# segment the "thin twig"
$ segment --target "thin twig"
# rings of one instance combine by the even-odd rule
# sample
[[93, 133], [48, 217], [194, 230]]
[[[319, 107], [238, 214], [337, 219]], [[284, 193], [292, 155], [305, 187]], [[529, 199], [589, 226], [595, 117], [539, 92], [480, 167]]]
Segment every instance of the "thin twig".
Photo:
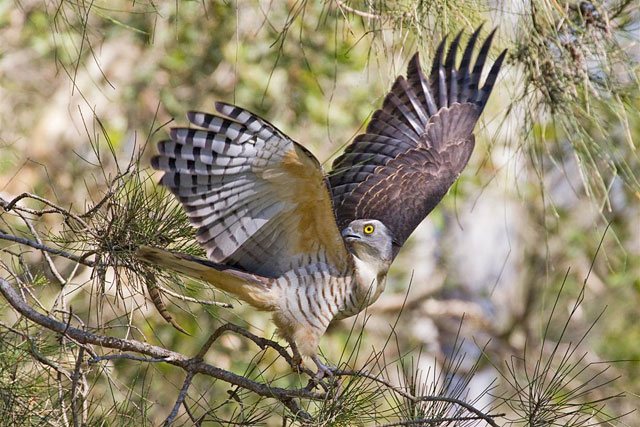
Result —
[[73, 318], [80, 324], [85, 328], [85, 324], [83, 320], [77, 315], [70, 310], [69, 311], [60, 309], [54, 309], [50, 312], [58, 313], [62, 313], [60, 314], [66, 315]]
[[187, 372], [187, 374], [175, 404], [172, 410], [166, 419], [164, 423], [166, 427], [170, 426], [177, 415], [180, 407], [186, 397], [189, 387], [194, 376], [194, 372]]
[[436, 402], [446, 402], [458, 405], [464, 408], [489, 424], [494, 427], [499, 427], [492, 418], [495, 416], [486, 414], [460, 399], [443, 396], [415, 396], [395, 386], [385, 379], [376, 376], [363, 371], [343, 370], [337, 370], [334, 374], [336, 377], [341, 376], [355, 376], [364, 377], [384, 385], [391, 390], [405, 398], [414, 402], [425, 402], [429, 401]]
[[[41, 251], [50, 270], [54, 276], [59, 282], [63, 287], [66, 283], [65, 280], [60, 273], [59, 273], [48, 252], [42, 249]], [[23, 221], [38, 244], [44, 246], [44, 245], [37, 232], [35, 228], [28, 219], [24, 217], [20, 212], [18, 215]], [[64, 302], [63, 305], [64, 308]]]
[[[479, 416], [468, 416], [464, 417], [448, 417], [426, 418], [392, 422], [381, 424], [376, 424], [376, 427], [389, 427], [398, 426], [419, 425], [434, 424], [438, 425], [445, 422], [457, 422], [462, 421], [483, 420], [483, 418]], [[494, 415], [487, 415], [491, 417], [496, 417], [503, 416], [506, 414], [498, 414]]]
[[88, 361], [89, 364], [94, 364], [104, 360], [114, 360], [125, 359], [138, 361], [147, 363], [166, 362], [166, 359], [162, 358], [149, 358], [138, 356], [133, 355], [125, 353], [120, 353], [118, 354], [114, 354], [99, 356], [93, 358]]
[[[116, 187], [116, 191], [110, 188], [105, 194], [102, 199], [86, 212], [80, 215], [81, 218], [85, 218], [90, 217], [106, 203], [119, 189], [121, 184]], [[116, 175], [110, 182], [114, 183], [127, 175], [131, 173], [132, 163], [126, 169], [126, 170]]]
[[0, 239], [11, 241], [25, 245], [42, 251], [46, 251], [52, 254], [61, 256], [90, 267], [95, 267], [97, 264], [93, 261], [87, 260], [85, 259], [86, 255], [81, 257], [59, 249], [49, 247], [38, 243], [28, 239], [23, 238], [0, 232]]
[[200, 427], [201, 423], [201, 419], [196, 419], [194, 415], [193, 415], [186, 402], [187, 401], [183, 401], [183, 406], [187, 414], [195, 427]]
[[63, 375], [71, 380], [71, 374], [63, 368], [41, 355], [37, 349], [36, 345], [33, 340], [33, 338], [25, 333], [14, 328], [1, 321], [0, 322], [0, 326], [20, 336], [29, 343], [29, 352], [36, 360], [45, 365], [53, 369], [58, 373]]
[[203, 300], [181, 295], [170, 290], [156, 283], [155, 286], [161, 290], [162, 292], [174, 297], [180, 299], [184, 301], [197, 303], [202, 305], [206, 305], [217, 306], [225, 308], [233, 308], [233, 304], [221, 302], [210, 300]]
[[72, 422], [73, 420], [74, 427], [78, 427], [79, 424], [78, 419], [78, 409], [76, 400], [77, 396], [78, 383], [80, 379], [81, 375], [81, 366], [83, 362], [84, 354], [84, 348], [79, 346], [78, 354], [75, 366], [72, 377], [71, 398]]
[[339, 9], [343, 9], [358, 16], [370, 19], [377, 20], [381, 20], [382, 16], [375, 14], [358, 10], [351, 7], [345, 4], [343, 1], [339, 0], [335, 0], [337, 5]]
[[42, 310], [47, 311], [43, 304], [39, 300], [33, 293], [30, 288], [26, 284], [19, 276], [15, 274], [12, 270], [4, 261], [0, 260], [0, 264], [7, 272], [7, 273], [11, 275], [19, 286], [20, 286], [21, 290], [24, 290]]
[[287, 362], [294, 370], [298, 370], [312, 377], [314, 376], [314, 372], [307, 368], [296, 364], [296, 360], [286, 350], [286, 349], [276, 342], [262, 337], [258, 337], [245, 329], [231, 323], [227, 323], [217, 328], [200, 350], [196, 357], [202, 358], [214, 342], [225, 332], [230, 331], [245, 337], [252, 341], [262, 349], [269, 347], [277, 351]]
[[69, 425], [69, 421], [67, 416], [67, 412], [66, 403], [64, 397], [64, 391], [62, 381], [62, 377], [59, 371], [56, 377], [58, 390], [58, 395], [60, 407], [60, 411], [62, 416], [63, 425]]
[[15, 197], [10, 201], [8, 202], [0, 198], [0, 204], [7, 212], [14, 208], [37, 216], [41, 216], [48, 213], [54, 213], [50, 210], [41, 210], [39, 211], [19, 206], [15, 206], [17, 202], [25, 198], [30, 198], [41, 202], [53, 208], [55, 212], [62, 214], [64, 216], [69, 217], [79, 222], [86, 230], [90, 227], [83, 219], [78, 216], [48, 200], [33, 194], [25, 192]]

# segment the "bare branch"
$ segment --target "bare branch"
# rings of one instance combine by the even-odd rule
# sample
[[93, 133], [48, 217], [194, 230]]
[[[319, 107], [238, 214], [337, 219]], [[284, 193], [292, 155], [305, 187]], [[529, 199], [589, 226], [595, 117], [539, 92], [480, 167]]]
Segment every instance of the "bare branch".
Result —
[[199, 304], [204, 305], [218, 306], [224, 308], [233, 308], [233, 304], [221, 302], [210, 300], [204, 300], [181, 295], [166, 288], [156, 283], [156, 287], [160, 289], [164, 293], [176, 298], [180, 299], [184, 301], [191, 302]]
[[351, 7], [347, 5], [342, 1], [340, 0], [336, 0], [336, 3], [339, 9], [343, 9], [358, 16], [369, 19], [377, 20], [381, 20], [382, 16], [375, 14], [358, 10]]
[[62, 250], [54, 248], [49, 247], [38, 243], [31, 240], [19, 237], [4, 233], [0, 230], [0, 239], [11, 241], [22, 244], [27, 246], [56, 255], [64, 257], [89, 267], [95, 267], [96, 265], [95, 261], [87, 260], [86, 257], [91, 254], [86, 254], [82, 256], [78, 256]]
[[166, 362], [166, 359], [162, 358], [149, 358], [123, 353], [118, 354], [114, 354], [99, 356], [93, 358], [88, 361], [89, 364], [94, 364], [101, 361], [106, 360], [110, 360], [125, 359], [143, 362], [148, 363], [162, 362]]
[[81, 375], [81, 366], [83, 362], [84, 354], [84, 348], [79, 346], [78, 354], [74, 370], [72, 377], [71, 400], [72, 420], [75, 427], [79, 426], [78, 417], [77, 393], [78, 387], [78, 383], [80, 379]]
[[[95, 363], [101, 360], [126, 359], [147, 362], [165, 362], [181, 368], [186, 371], [188, 375], [172, 412], [167, 418], [164, 425], [169, 425], [173, 420], [186, 395], [186, 391], [193, 377], [197, 374], [203, 374], [249, 390], [261, 396], [277, 399], [296, 415], [305, 419], [312, 419], [298, 404], [294, 399], [299, 398], [314, 400], [323, 400], [327, 398], [327, 394], [314, 392], [306, 388], [288, 390], [253, 381], [247, 378], [205, 363], [202, 359], [213, 343], [225, 332], [230, 331], [250, 339], [262, 349], [269, 347], [275, 349], [293, 368], [295, 359], [282, 346], [271, 340], [259, 337], [234, 324], [228, 323], [216, 329], [194, 358], [163, 348], [134, 340], [103, 336], [72, 327], [69, 325], [37, 312], [27, 304], [6, 280], [0, 278], [0, 291], [12, 307], [29, 319], [51, 330], [62, 334], [80, 343], [97, 345], [122, 351], [127, 351], [151, 356], [151, 359], [128, 354], [107, 355], [93, 358], [89, 363]], [[358, 376], [367, 378], [385, 386], [394, 392], [414, 402], [430, 401], [435, 402], [448, 402], [462, 407], [490, 425], [497, 427], [492, 415], [488, 415], [459, 399], [449, 397], [429, 396], [415, 396], [393, 385], [387, 380], [365, 372], [348, 370], [336, 370], [334, 376]], [[313, 377], [313, 372], [302, 366], [301, 371]]]
[[240, 327], [231, 323], [226, 323], [218, 328], [210, 337], [206, 343], [205, 343], [196, 357], [203, 357], [214, 342], [226, 331], [231, 331], [249, 339], [258, 345], [261, 349], [265, 349], [267, 346], [273, 348], [280, 353], [283, 358], [289, 362], [292, 358], [286, 351], [284, 348], [277, 343], [271, 340], [259, 337]]
[[[59, 213], [66, 217], [72, 218], [82, 225], [86, 229], [90, 228], [88, 225], [83, 219], [78, 216], [48, 200], [33, 194], [25, 192], [17, 196], [8, 202], [1, 198], [0, 199], [0, 204], [7, 212], [13, 209], [38, 216], [41, 216], [48, 213]], [[54, 209], [41, 210], [39, 211], [19, 206], [16, 206], [17, 202], [25, 198], [30, 198], [41, 202], [49, 206]]]

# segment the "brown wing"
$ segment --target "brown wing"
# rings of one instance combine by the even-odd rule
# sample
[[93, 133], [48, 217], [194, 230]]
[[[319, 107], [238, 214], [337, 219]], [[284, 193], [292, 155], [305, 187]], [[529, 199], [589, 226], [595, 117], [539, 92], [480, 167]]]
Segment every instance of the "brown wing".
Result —
[[383, 107], [375, 112], [364, 134], [359, 135], [334, 162], [329, 179], [339, 228], [344, 228], [354, 219], [376, 219], [381, 221], [394, 233], [394, 256], [415, 228], [439, 202], [457, 178], [467, 163], [474, 147], [473, 129], [489, 97], [506, 52], [502, 52], [491, 68], [483, 87], [479, 89], [479, 82], [495, 31], [491, 33], [482, 46], [471, 71], [468, 70], [480, 28], [469, 39], [458, 70], [455, 65], [460, 33], [451, 44], [443, 64], [443, 59], [446, 37], [438, 47], [429, 80], [422, 72], [417, 52], [408, 65], [407, 78], [399, 76], [383, 103]]
[[181, 202], [192, 224], [198, 229], [197, 240], [207, 251], [208, 258], [216, 263], [239, 267], [248, 272], [268, 277], [276, 277], [293, 268], [320, 261], [342, 268], [349, 256], [336, 224], [329, 189], [320, 164], [312, 154], [264, 120], [243, 109], [232, 105], [217, 103], [216, 110], [229, 118], [193, 111], [187, 115], [191, 123], [205, 129], [187, 128], [175, 128], [171, 130], [171, 140], [161, 141], [158, 145], [160, 154], [152, 159], [152, 167], [166, 172], [161, 181]]

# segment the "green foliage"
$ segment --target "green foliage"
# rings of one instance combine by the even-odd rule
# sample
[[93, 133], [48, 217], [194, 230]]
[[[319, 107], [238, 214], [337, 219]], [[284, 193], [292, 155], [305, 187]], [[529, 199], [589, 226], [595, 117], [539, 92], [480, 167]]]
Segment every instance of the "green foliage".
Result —
[[[554, 161], [564, 162], [551, 144], [564, 140], [570, 143], [582, 172], [583, 185], [587, 194], [602, 208], [610, 208], [609, 194], [612, 182], [619, 176], [632, 192], [638, 193], [640, 186], [637, 176], [640, 171], [631, 129], [637, 121], [637, 107], [640, 103], [638, 95], [638, 62], [629, 52], [629, 32], [637, 17], [638, 9], [632, 2], [601, 2], [569, 1], [564, 8], [554, 1], [543, 5], [531, 1], [530, 18], [522, 23], [515, 34], [515, 45], [511, 55], [512, 62], [523, 67], [524, 80], [513, 105], [525, 101], [527, 105], [525, 135], [540, 118], [549, 113], [551, 117], [550, 127], [555, 135], [542, 135], [533, 139], [543, 145], [534, 149], [550, 153]], [[542, 167], [540, 154], [534, 154], [537, 166]]]
[[556, 311], [568, 274], [558, 292], [544, 328], [539, 344], [535, 343], [532, 349], [526, 347], [522, 356], [512, 356], [500, 371], [502, 377], [509, 386], [509, 390], [499, 397], [515, 414], [514, 421], [533, 426], [560, 425], [573, 426], [600, 425], [617, 421], [622, 415], [613, 415], [605, 409], [607, 401], [623, 397], [623, 393], [610, 394], [606, 387], [618, 379], [609, 377], [606, 373], [612, 365], [599, 362], [589, 362], [587, 353], [582, 353], [581, 345], [602, 314], [598, 316], [592, 325], [574, 342], [565, 343], [565, 338], [570, 332], [569, 327], [584, 298], [584, 286], [581, 290], [576, 301], [568, 314], [558, 337], [550, 337], [550, 328], [553, 322], [559, 322]]

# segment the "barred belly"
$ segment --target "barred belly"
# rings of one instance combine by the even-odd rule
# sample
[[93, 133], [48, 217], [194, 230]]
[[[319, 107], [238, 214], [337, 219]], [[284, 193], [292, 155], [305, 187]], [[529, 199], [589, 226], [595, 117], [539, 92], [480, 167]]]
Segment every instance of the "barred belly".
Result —
[[280, 302], [274, 305], [278, 308], [274, 312], [273, 317], [281, 335], [290, 342], [295, 342], [301, 354], [310, 357], [316, 354], [319, 341], [332, 320], [345, 318], [356, 314], [372, 302], [370, 292], [364, 291], [358, 285], [355, 272], [351, 266], [343, 272], [323, 262], [319, 262], [286, 272], [272, 283], [272, 290], [279, 295]]

